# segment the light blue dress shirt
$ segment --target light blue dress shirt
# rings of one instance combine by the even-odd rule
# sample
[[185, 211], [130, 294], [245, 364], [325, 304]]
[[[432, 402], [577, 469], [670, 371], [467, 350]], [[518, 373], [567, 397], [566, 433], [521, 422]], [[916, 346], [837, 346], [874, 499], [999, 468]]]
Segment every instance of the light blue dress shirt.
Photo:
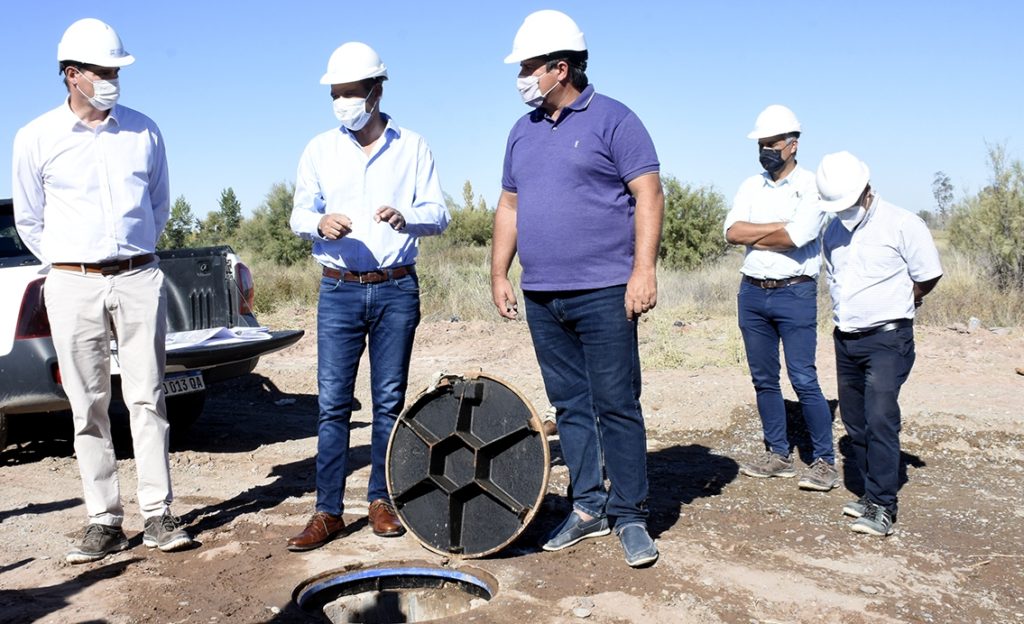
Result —
[[15, 137], [12, 164], [13, 199], [16, 223], [20, 236], [32, 253], [45, 262], [91, 263], [126, 258], [155, 251], [157, 241], [169, 217], [169, 185], [164, 141], [155, 123], [143, 114], [117, 104], [97, 127], [90, 127], [77, 116], [66, 102], [37, 118], [20, 130]]
[[[414, 264], [418, 251], [418, 237], [443, 233], [450, 219], [431, 152], [425, 140], [418, 134], [394, 124], [386, 115], [386, 128], [368, 155], [352, 133], [341, 126], [314, 137], [304, 150], [299, 162], [290, 226], [296, 234], [313, 242], [312, 256], [324, 266], [361, 272]], [[327, 240], [317, 231], [320, 220], [327, 213], [341, 213], [352, 221], [352, 232], [338, 240]], [[395, 231], [387, 222], [374, 222], [375, 212], [382, 206], [396, 208], [407, 222], [402, 231]]]

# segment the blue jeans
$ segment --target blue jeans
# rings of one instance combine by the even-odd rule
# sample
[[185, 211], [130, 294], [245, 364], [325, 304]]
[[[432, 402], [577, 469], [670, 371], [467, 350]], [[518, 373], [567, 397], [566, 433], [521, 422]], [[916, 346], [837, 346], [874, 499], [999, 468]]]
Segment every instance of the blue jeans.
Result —
[[854, 461], [864, 481], [865, 497], [871, 502], [886, 508], [895, 517], [897, 510], [897, 492], [899, 487], [901, 414], [898, 399], [901, 387], [909, 376], [916, 357], [912, 326], [856, 339], [845, 339], [837, 334], [834, 338], [836, 357], [838, 391], [841, 417], [852, 442]]
[[319, 396], [318, 451], [316, 461], [317, 510], [339, 515], [343, 512], [353, 395], [360, 358], [368, 342], [372, 401], [371, 466], [367, 500], [389, 499], [385, 474], [385, 462], [388, 440], [397, 418], [404, 406], [410, 360], [415, 334], [420, 318], [418, 278], [413, 274], [375, 284], [363, 284], [322, 277], [318, 305], [318, 386]]
[[[556, 408], [562, 455], [569, 470], [575, 508], [595, 517], [609, 516], [619, 525], [646, 521], [648, 491], [645, 426], [640, 404], [641, 380], [636, 321], [627, 320], [625, 312], [625, 285], [595, 290], [556, 292], [524, 291], [528, 323], [549, 401]], [[604, 489], [605, 474], [611, 483], [610, 492]]]
[[790, 454], [784, 401], [780, 385], [779, 342], [783, 345], [788, 376], [792, 386], [798, 397], [811, 440], [813, 460], [820, 458], [833, 465], [835, 461], [831, 413], [819, 385], [815, 363], [817, 332], [817, 284], [813, 281], [794, 284], [786, 287], [766, 289], [742, 281], [738, 296], [739, 324], [755, 391], [766, 448], [784, 457]]

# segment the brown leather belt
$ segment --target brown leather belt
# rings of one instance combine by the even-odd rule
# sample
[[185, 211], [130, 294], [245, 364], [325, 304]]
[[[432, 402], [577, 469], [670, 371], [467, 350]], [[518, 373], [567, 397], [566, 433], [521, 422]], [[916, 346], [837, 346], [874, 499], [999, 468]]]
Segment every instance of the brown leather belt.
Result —
[[781, 279], [758, 279], [743, 275], [743, 281], [764, 289], [770, 289], [786, 287], [795, 284], [814, 281], [815, 278], [805, 275]]
[[334, 268], [324, 267], [322, 273], [324, 277], [350, 282], [355, 282], [363, 284], [374, 284], [400, 278], [415, 272], [413, 265], [407, 265], [390, 268], [363, 272], [343, 271]]
[[837, 327], [834, 331], [836, 336], [844, 340], [855, 340], [886, 332], [892, 331], [913, 326], [913, 319], [897, 319], [872, 328], [856, 332], [846, 332], [840, 331]]
[[51, 266], [56, 269], [75, 272], [108, 275], [114, 275], [126, 271], [141, 267], [154, 261], [157, 257], [152, 253], [138, 255], [127, 259], [109, 261], [98, 263], [53, 263]]

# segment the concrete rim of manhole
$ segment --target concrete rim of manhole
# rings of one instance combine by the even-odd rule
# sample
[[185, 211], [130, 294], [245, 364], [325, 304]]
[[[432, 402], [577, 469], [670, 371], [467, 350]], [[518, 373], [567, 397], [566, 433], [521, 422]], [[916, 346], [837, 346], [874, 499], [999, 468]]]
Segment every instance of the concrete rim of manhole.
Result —
[[[376, 621], [359, 619], [340, 619], [337, 614], [348, 612], [345, 605], [336, 608], [332, 618], [332, 605], [352, 599], [357, 607], [353, 612], [366, 614], [374, 609], [388, 610], [409, 622], [422, 622], [435, 621], [465, 612], [491, 600], [498, 593], [498, 582], [491, 574], [479, 568], [467, 566], [459, 567], [440, 566], [421, 561], [405, 562], [383, 562], [367, 566], [357, 564], [322, 572], [301, 582], [293, 591], [292, 599], [303, 612], [320, 614], [334, 622], [363, 621]], [[406, 619], [411, 615], [402, 609], [415, 611], [429, 619]], [[415, 598], [407, 598], [418, 591], [428, 592]], [[396, 597], [403, 592], [408, 597], [404, 600]]]
[[550, 451], [540, 418], [522, 393], [503, 380], [477, 370], [460, 375], [441, 374], [409, 404], [397, 420], [387, 445], [386, 474], [388, 489], [398, 515], [410, 534], [425, 548], [439, 554], [464, 558], [478, 558], [497, 552], [516, 539], [534, 518], [546, 493], [550, 467]]

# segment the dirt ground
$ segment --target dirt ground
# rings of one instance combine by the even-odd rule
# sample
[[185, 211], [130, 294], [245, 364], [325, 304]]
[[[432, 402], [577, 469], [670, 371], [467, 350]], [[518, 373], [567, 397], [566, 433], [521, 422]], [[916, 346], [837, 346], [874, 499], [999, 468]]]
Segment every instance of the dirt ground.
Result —
[[[124, 419], [114, 419], [131, 549], [93, 564], [69, 566], [62, 556], [86, 520], [67, 414], [11, 418], [10, 445], [0, 458], [0, 522], [4, 542], [0, 558], [0, 622], [317, 622], [291, 602], [292, 590], [305, 579], [330, 569], [389, 562], [420, 562], [481, 569], [498, 581], [494, 599], [449, 621], [512, 622], [962, 622], [971, 623], [1024, 622], [1024, 377], [1014, 371], [1024, 364], [1024, 330], [918, 328], [918, 361], [902, 396], [906, 474], [896, 535], [884, 540], [852, 533], [839, 509], [852, 496], [844, 486], [826, 494], [799, 491], [795, 479], [756, 480], [739, 475], [737, 464], [758, 449], [760, 437], [753, 392], [744, 366], [645, 371], [643, 400], [648, 426], [651, 526], [662, 556], [652, 569], [629, 569], [614, 536], [586, 541], [556, 554], [538, 551], [536, 540], [568, 511], [567, 479], [556, 437], [551, 442], [553, 462], [548, 495], [522, 537], [495, 556], [466, 563], [432, 554], [408, 535], [395, 539], [375, 538], [365, 523], [370, 404], [365, 367], [360, 376], [346, 514], [351, 532], [321, 549], [303, 554], [287, 552], [284, 541], [303, 525], [314, 504], [315, 398], [315, 327], [310, 309], [275, 315], [278, 326], [305, 327], [308, 335], [292, 348], [264, 358], [252, 376], [212, 388], [206, 412], [193, 429], [173, 440], [171, 459], [176, 498], [174, 507], [202, 544], [193, 550], [165, 555], [142, 546], [130, 439]], [[547, 405], [525, 323], [434, 322], [421, 325], [413, 360], [411, 394], [425, 386], [435, 370], [456, 373], [479, 369], [510, 382], [540, 411]], [[818, 365], [826, 397], [836, 399], [831, 339], [821, 336]], [[731, 326], [733, 319], [711, 319], [711, 329], [680, 339], [686, 349], [716, 350], [715, 329]], [[843, 463], [849, 448], [838, 418], [833, 427]], [[806, 433], [794, 417], [790, 436], [806, 451]]]

